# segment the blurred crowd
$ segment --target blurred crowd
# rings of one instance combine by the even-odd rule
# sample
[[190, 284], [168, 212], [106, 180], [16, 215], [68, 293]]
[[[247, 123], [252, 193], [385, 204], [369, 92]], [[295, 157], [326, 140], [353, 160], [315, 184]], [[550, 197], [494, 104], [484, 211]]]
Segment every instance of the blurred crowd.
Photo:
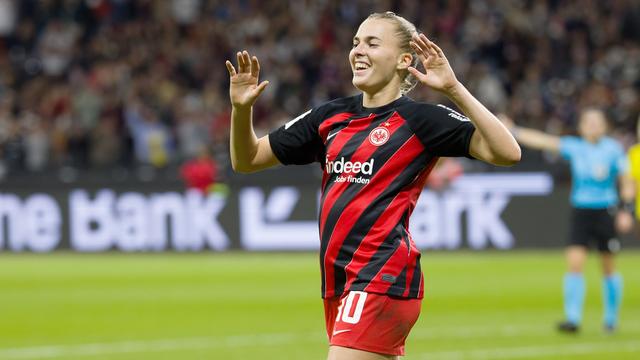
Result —
[[[254, 110], [255, 125], [262, 134], [300, 113], [331, 98], [354, 94], [347, 57], [357, 26], [370, 12], [392, 10], [409, 19], [441, 46], [461, 80], [492, 110], [508, 112], [518, 123], [559, 134], [571, 132], [575, 125], [577, 111], [586, 104], [605, 108], [618, 137], [629, 144], [633, 141], [635, 120], [640, 112], [640, 2], [631, 0], [594, 1], [526, 0], [423, 1], [255, 0], [223, 1], [191, 0], [0, 0], [0, 176], [67, 168], [79, 170], [146, 167], [158, 168], [175, 167], [195, 158], [215, 157], [221, 172], [228, 168], [228, 135], [229, 129], [228, 75], [223, 62], [241, 49], [247, 49], [260, 58], [263, 78], [271, 81]], [[417, 100], [447, 102], [437, 94], [419, 86], [409, 94]]]

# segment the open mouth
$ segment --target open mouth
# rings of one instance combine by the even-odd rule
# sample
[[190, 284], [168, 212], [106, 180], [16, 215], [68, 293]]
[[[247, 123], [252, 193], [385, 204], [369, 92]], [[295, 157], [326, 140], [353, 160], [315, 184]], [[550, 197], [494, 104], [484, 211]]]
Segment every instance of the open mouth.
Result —
[[356, 61], [354, 67], [354, 74], [357, 75], [361, 75], [365, 73], [370, 67], [370, 65], [364, 62]]

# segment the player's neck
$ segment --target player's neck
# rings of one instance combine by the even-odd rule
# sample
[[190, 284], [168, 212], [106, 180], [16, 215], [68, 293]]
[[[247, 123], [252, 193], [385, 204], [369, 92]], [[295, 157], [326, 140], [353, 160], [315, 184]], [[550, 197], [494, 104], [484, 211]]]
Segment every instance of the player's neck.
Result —
[[374, 108], [383, 106], [388, 104], [396, 100], [402, 96], [399, 87], [393, 87], [388, 86], [374, 93], [367, 92], [363, 92], [363, 107], [370, 108]]
[[583, 136], [583, 139], [592, 144], [598, 144], [602, 138], [602, 136], [598, 137], [589, 137]]

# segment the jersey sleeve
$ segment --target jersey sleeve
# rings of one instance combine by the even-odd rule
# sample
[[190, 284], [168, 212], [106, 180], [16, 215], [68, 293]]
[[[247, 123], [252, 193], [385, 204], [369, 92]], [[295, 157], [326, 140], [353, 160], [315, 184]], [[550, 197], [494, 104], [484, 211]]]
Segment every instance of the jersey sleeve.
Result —
[[320, 160], [324, 145], [321, 140], [318, 131], [318, 126], [321, 120], [320, 110], [316, 109], [312, 109], [300, 115], [269, 134], [269, 140], [272, 151], [281, 163], [285, 165], [290, 165], [294, 164], [298, 165], [307, 164]]
[[630, 169], [629, 164], [629, 159], [625, 153], [623, 148], [618, 142], [614, 142], [614, 155], [616, 171], [617, 175], [624, 175], [629, 174]]
[[471, 138], [475, 130], [475, 126], [471, 123], [467, 117], [443, 105], [421, 104], [411, 108], [407, 117], [408, 124], [429, 152], [437, 156], [456, 157], [471, 157], [469, 151]]
[[567, 160], [571, 160], [571, 159], [576, 152], [579, 151], [579, 138], [572, 136], [562, 136], [560, 139], [559, 152], [562, 157]]

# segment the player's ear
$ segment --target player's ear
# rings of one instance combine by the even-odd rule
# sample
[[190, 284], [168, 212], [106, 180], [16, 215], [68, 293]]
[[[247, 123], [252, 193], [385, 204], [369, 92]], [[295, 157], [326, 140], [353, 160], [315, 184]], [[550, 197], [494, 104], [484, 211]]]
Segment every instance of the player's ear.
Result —
[[405, 70], [410, 66], [411, 66], [413, 59], [413, 57], [411, 53], [405, 52], [406, 53], [401, 53], [398, 58], [397, 67], [398, 70]]

